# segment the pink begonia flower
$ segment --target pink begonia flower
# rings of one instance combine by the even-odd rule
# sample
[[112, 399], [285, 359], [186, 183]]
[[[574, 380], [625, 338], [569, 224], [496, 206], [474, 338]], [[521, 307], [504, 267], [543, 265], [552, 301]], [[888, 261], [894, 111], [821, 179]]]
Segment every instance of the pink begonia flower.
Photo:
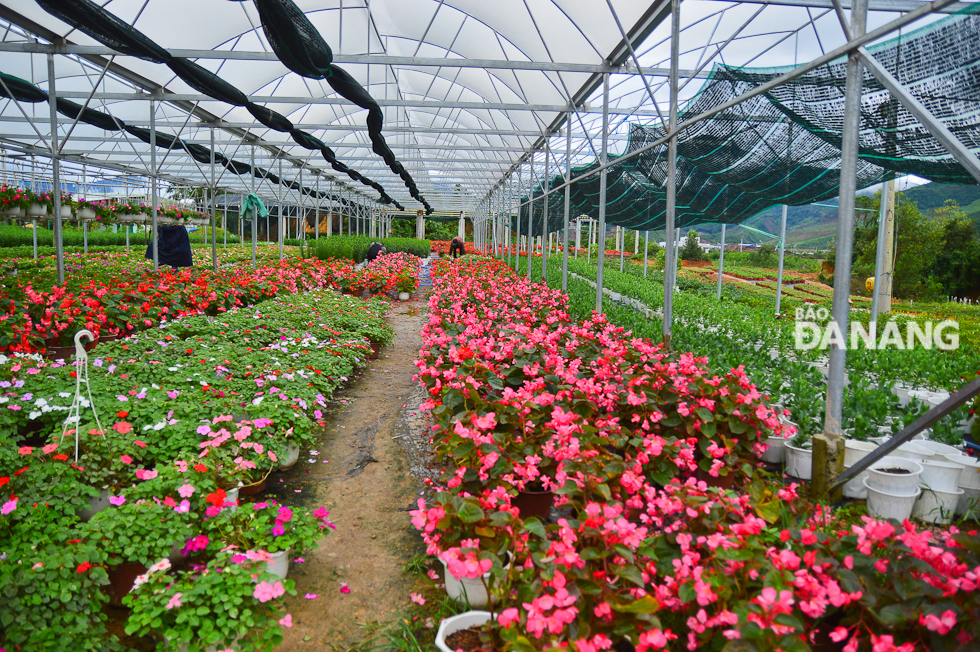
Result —
[[255, 426], [259, 428], [263, 428], [273, 423], [272, 419], [266, 418], [259, 418], [253, 422]]
[[16, 509], [18, 500], [19, 499], [15, 498], [6, 502], [5, 502], [0, 510], [0, 514], [5, 515], [9, 514]]
[[305, 559], [300, 557], [298, 558], [293, 559], [293, 563], [305, 563]]
[[182, 603], [181, 604], [180, 598], [182, 597], [182, 593], [179, 592], [171, 597], [166, 607], [168, 610], [176, 607], [180, 607]]
[[205, 424], [198, 427], [195, 431], [200, 435], [207, 435], [211, 433], [211, 429], [210, 425]]
[[430, 579], [434, 581], [438, 581], [439, 577], [438, 573], [434, 570], [431, 569], [427, 571], [427, 574]]
[[515, 607], [506, 609], [498, 615], [498, 623], [503, 627], [508, 627], [512, 624], [519, 621], [519, 612]]
[[925, 615], [920, 615], [919, 622], [931, 631], [934, 631], [941, 635], [945, 635], [956, 625], [957, 617], [955, 613], [951, 610], [947, 610], [942, 616], [938, 617], [933, 614]]
[[125, 504], [126, 500], [125, 496], [110, 496], [109, 501], [112, 505], [119, 506]]
[[190, 505], [189, 501], [185, 499], [181, 501], [181, 502], [178, 506], [174, 507], [174, 511], [180, 513], [187, 513], [190, 509]]
[[343, 594], [348, 594], [350, 593], [350, 589], [346, 582], [340, 582], [340, 592]]
[[308, 600], [313, 600], [318, 598], [317, 594], [308, 593], [306, 594], [305, 594], [304, 598]]
[[155, 478], [158, 476], [158, 472], [156, 470], [152, 470], [138, 469], [135, 473], [136, 477], [141, 480], [150, 480]]
[[829, 636], [833, 642], [840, 642], [847, 638], [849, 630], [845, 627], [841, 626], [830, 632]]
[[253, 594], [253, 597], [263, 603], [267, 602], [277, 597], [284, 595], [284, 588], [281, 582], [277, 581], [274, 585], [264, 581], [257, 584]]
[[112, 428], [116, 430], [121, 434], [128, 434], [132, 429], [131, 425], [128, 422], [122, 421], [113, 425]]
[[283, 618], [278, 621], [281, 626], [288, 628], [292, 628], [292, 619], [291, 614], [286, 614]]
[[138, 446], [139, 447], [144, 448], [148, 445], [146, 443], [140, 440], [134, 440], [134, 445]]
[[190, 498], [195, 492], [195, 488], [189, 484], [185, 484], [178, 488], [178, 493], [181, 497], [186, 498]]
[[163, 504], [166, 506], [173, 508], [177, 506], [176, 502], [172, 497], [168, 496], [164, 498]]
[[120, 458], [121, 461], [125, 464], [131, 464], [133, 460], [129, 455], [123, 454]]
[[425, 604], [425, 599], [419, 594], [415, 593], [411, 593], [410, 596], [411, 601], [421, 606]]
[[57, 444], [51, 444], [46, 445], [42, 449], [42, 451], [47, 454], [49, 454], [57, 450], [58, 446]]

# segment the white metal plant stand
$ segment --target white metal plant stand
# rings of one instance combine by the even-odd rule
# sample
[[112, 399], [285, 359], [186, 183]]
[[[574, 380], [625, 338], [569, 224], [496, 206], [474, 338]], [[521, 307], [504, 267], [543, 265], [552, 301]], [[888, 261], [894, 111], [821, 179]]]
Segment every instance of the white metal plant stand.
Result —
[[83, 385], [88, 404], [93, 413], [99, 434], [105, 438], [105, 432], [99, 420], [91, 392], [89, 381], [89, 370], [87, 353], [81, 340], [85, 336], [90, 343], [95, 340], [94, 334], [85, 328], [75, 334], [74, 339], [75, 347], [76, 385], [74, 397], [64, 424], [59, 442], [67, 435], [71, 426], [74, 433], [74, 462], [78, 463], [79, 449], [79, 428], [81, 424], [81, 412], [84, 407], [83, 403], [86, 399], [83, 395]]

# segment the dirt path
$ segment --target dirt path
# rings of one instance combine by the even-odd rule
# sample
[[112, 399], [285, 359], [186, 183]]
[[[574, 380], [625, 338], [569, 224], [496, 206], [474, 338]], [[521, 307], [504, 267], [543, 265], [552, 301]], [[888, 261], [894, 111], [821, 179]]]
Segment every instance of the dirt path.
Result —
[[[291, 565], [289, 577], [295, 581], [298, 595], [286, 602], [294, 623], [279, 650], [284, 652], [326, 649], [344, 652], [367, 638], [359, 624], [387, 619], [408, 608], [413, 579], [403, 571], [406, 561], [425, 550], [407, 515], [422, 488], [416, 476], [425, 470], [423, 424], [418, 408], [423, 394], [412, 378], [426, 311], [425, 302], [395, 303], [388, 319], [397, 333], [392, 344], [382, 349], [378, 360], [368, 361], [362, 375], [336, 396], [315, 451], [302, 450], [299, 463], [280, 478], [273, 479], [269, 495], [280, 497], [285, 503], [327, 507], [337, 529], [323, 540], [319, 549], [305, 555], [305, 563]], [[350, 593], [340, 592], [346, 582]], [[305, 599], [306, 594], [315, 594], [317, 599]]]

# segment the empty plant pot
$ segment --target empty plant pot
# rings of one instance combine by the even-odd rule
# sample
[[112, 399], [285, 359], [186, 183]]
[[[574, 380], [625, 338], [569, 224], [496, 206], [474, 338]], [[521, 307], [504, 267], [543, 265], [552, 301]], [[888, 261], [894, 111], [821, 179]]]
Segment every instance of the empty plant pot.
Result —
[[867, 478], [864, 482], [867, 489], [867, 509], [870, 515], [880, 518], [892, 519], [903, 521], [909, 518], [912, 512], [915, 502], [921, 491], [918, 486], [914, 487], [915, 493], [908, 495], [898, 495], [872, 487], [870, 483], [872, 478]]
[[436, 646], [443, 652], [457, 652], [454, 648], [450, 647], [446, 642], [447, 637], [461, 630], [480, 626], [490, 621], [491, 617], [491, 613], [487, 611], [472, 610], [459, 614], [448, 617], [442, 621], [437, 632], [435, 640]]
[[958, 501], [964, 493], [960, 488], [953, 491], [939, 491], [921, 486], [921, 492], [913, 508], [912, 517], [925, 522], [936, 524], [949, 524], [956, 509]]
[[784, 461], [785, 453], [785, 439], [778, 436], [770, 436], [764, 442], [770, 446], [761, 456], [762, 461], [772, 464], [779, 464]]
[[849, 439], [845, 439], [845, 449], [844, 466], [848, 467], [852, 466], [878, 447], [878, 445], [874, 443]]
[[898, 457], [885, 457], [872, 464], [868, 469], [869, 475], [867, 485], [879, 491], [898, 496], [917, 495], [919, 491], [918, 486], [923, 467], [916, 461]]
[[[869, 476], [867, 469], [847, 482], [842, 488], [843, 496], [847, 498], [862, 500], [867, 499], [867, 489], [863, 481]], [[853, 465], [845, 463], [845, 468], [849, 468]]]
[[964, 492], [957, 503], [956, 514], [961, 515], [966, 515], [972, 512], [974, 519], [980, 512], [980, 488], [965, 487], [961, 486], [960, 490]]
[[785, 446], [785, 472], [791, 476], [803, 480], [810, 480], [812, 476], [812, 449], [806, 449], [798, 447], [786, 441]]
[[947, 455], [953, 455], [960, 454], [961, 451], [952, 446], [938, 442], [927, 440], [917, 440], [913, 444], [928, 451], [930, 457], [938, 461], [945, 461], [943, 458]]
[[961, 465], [964, 469], [961, 474], [959, 482], [959, 486], [965, 488], [980, 489], [980, 459], [974, 458], [961, 453], [956, 455], [945, 455], [946, 461]]
[[964, 466], [948, 461], [937, 461], [930, 459], [920, 462], [923, 470], [920, 480], [921, 484], [935, 491], [944, 492], [954, 492], [958, 490], [960, 480]]

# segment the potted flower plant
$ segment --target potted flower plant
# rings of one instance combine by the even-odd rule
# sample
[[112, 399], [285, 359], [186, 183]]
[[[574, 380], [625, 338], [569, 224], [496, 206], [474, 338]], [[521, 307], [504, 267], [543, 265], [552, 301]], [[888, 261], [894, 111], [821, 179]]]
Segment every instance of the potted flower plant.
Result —
[[283, 612], [283, 595], [296, 595], [292, 581], [278, 578], [266, 571], [262, 555], [250, 555], [227, 551], [221, 552], [205, 566], [196, 566], [189, 570], [177, 571], [164, 562], [155, 565], [138, 580], [133, 592], [125, 598], [124, 604], [133, 610], [124, 627], [128, 635], [161, 635], [168, 648], [184, 649], [188, 652], [202, 652], [233, 648], [239, 652], [270, 651], [282, 643], [282, 626], [291, 626], [291, 617]]

